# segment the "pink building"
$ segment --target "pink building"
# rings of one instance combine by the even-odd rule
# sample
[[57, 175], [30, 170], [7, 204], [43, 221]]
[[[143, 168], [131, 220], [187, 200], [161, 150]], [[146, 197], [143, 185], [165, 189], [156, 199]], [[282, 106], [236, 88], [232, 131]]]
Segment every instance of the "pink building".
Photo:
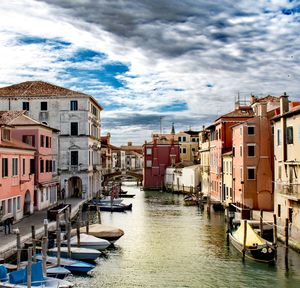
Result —
[[35, 185], [34, 194], [34, 210], [40, 210], [49, 207], [57, 202], [57, 194], [59, 183], [58, 178], [56, 175], [56, 161], [57, 151], [55, 151], [57, 146], [57, 137], [56, 133], [60, 131], [43, 124], [33, 119], [26, 115], [25, 110], [22, 114], [11, 120], [10, 123], [14, 127], [12, 130], [12, 138], [29, 145], [35, 149], [35, 176], [34, 181]]
[[[233, 201], [252, 209], [257, 209], [273, 211], [273, 161], [273, 141], [271, 123], [271, 118], [274, 116], [275, 108], [279, 106], [279, 97], [269, 96], [255, 100], [251, 105], [256, 116], [232, 128], [233, 148]], [[272, 103], [271, 107], [268, 103]]]
[[158, 189], [163, 188], [164, 184], [165, 172], [167, 167], [172, 166], [179, 162], [180, 162], [180, 145], [172, 140], [170, 141], [162, 137], [154, 139], [151, 143], [147, 143], [147, 142], [143, 145], [144, 161], [143, 185], [145, 189]]
[[24, 112], [18, 111], [0, 111], [0, 204], [2, 211], [2, 220], [13, 216], [15, 220], [21, 219], [24, 214], [29, 214], [33, 212], [34, 184], [34, 160], [35, 148], [12, 138], [12, 134], [13, 128], [10, 124], [11, 120], [21, 115]]
[[253, 117], [253, 111], [250, 106], [241, 106], [237, 102], [235, 110], [220, 117], [216, 120], [214, 124], [209, 126], [207, 129], [210, 130], [210, 180], [211, 184], [210, 195], [213, 201], [218, 201], [222, 202], [225, 201], [225, 192], [223, 188], [222, 177], [222, 155], [232, 149], [232, 132], [231, 127], [237, 124], [237, 123], [241, 123], [252, 117]]

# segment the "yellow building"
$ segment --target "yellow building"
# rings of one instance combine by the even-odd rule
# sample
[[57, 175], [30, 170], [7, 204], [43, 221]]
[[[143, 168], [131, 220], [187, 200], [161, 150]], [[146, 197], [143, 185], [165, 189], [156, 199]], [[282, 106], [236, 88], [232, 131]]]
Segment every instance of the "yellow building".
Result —
[[[274, 144], [274, 180], [275, 184], [274, 203], [274, 209], [278, 219], [278, 227], [280, 228], [284, 227], [287, 218], [290, 238], [290, 244], [295, 244], [300, 248], [300, 164], [300, 107], [299, 103], [289, 103], [287, 94], [280, 97], [280, 113], [273, 118]], [[279, 229], [279, 232], [283, 237], [284, 233], [283, 229]]]
[[233, 197], [232, 184], [233, 180], [232, 175], [232, 151], [226, 153], [223, 153], [222, 157], [223, 161], [223, 169], [222, 175], [223, 173], [222, 184], [222, 190], [223, 196], [222, 194], [222, 199], [225, 199], [226, 203], [226, 204], [231, 203], [233, 199], [231, 198]]
[[181, 161], [184, 162], [189, 162], [194, 164], [197, 163], [198, 159], [199, 138], [199, 131], [194, 131], [191, 130], [187, 131], [183, 131], [175, 134], [175, 141], [178, 141], [180, 145], [180, 153]]

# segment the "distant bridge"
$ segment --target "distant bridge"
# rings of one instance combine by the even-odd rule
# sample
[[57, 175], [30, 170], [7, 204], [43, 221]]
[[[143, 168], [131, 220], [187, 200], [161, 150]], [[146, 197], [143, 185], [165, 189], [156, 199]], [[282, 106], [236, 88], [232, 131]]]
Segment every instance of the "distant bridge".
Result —
[[130, 170], [118, 171], [111, 173], [105, 174], [103, 175], [104, 179], [103, 181], [103, 185], [107, 185], [107, 184], [109, 181], [114, 179], [128, 176], [136, 178], [140, 183], [141, 184], [142, 184], [143, 178], [143, 173], [142, 169], [137, 169], [139, 170]]

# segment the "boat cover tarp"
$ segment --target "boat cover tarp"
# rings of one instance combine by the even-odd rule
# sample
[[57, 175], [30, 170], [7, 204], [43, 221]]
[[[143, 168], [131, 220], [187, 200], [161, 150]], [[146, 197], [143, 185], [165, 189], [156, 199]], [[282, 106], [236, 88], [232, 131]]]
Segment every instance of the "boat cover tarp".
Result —
[[[101, 237], [105, 238], [106, 237], [122, 237], [120, 236], [124, 235], [124, 231], [118, 228], [113, 227], [101, 224], [91, 224], [93, 225], [89, 225], [89, 235], [93, 235], [93, 236], [101, 238]], [[80, 228], [80, 232], [82, 233], [86, 232], [86, 228], [85, 226]], [[76, 229], [72, 229], [71, 233], [72, 237], [74, 235], [76, 235]]]
[[[258, 235], [248, 223], [247, 224], [247, 229], [246, 246], [249, 246], [258, 245], [258, 246], [266, 244], [266, 240], [265, 240]], [[241, 225], [240, 226], [233, 234], [234, 238], [241, 244], [243, 245], [244, 241], [244, 229], [245, 221], [241, 221]]]
[[8, 277], [7, 276], [7, 269], [4, 265], [0, 265], [0, 281], [6, 281]]

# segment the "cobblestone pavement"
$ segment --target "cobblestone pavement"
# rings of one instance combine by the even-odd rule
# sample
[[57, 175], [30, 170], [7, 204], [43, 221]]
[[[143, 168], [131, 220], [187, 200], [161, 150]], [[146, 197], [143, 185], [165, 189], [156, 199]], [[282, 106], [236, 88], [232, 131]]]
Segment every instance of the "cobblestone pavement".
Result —
[[[5, 235], [4, 229], [0, 230], [0, 258], [5, 258], [9, 255], [13, 254], [16, 249], [16, 236], [13, 232], [14, 229], [18, 228], [20, 232], [21, 238], [21, 242], [24, 243], [31, 239], [31, 226], [33, 225], [35, 226], [36, 234], [41, 233], [44, 225], [44, 221], [47, 217], [47, 209], [44, 210], [35, 212], [35, 213], [22, 219], [13, 225], [11, 230], [11, 234]], [[71, 204], [72, 210], [71, 215], [76, 214], [79, 208], [80, 204], [84, 202], [84, 200], [75, 198], [70, 198], [66, 200], [66, 203]], [[55, 221], [49, 223], [49, 227], [55, 227]]]

